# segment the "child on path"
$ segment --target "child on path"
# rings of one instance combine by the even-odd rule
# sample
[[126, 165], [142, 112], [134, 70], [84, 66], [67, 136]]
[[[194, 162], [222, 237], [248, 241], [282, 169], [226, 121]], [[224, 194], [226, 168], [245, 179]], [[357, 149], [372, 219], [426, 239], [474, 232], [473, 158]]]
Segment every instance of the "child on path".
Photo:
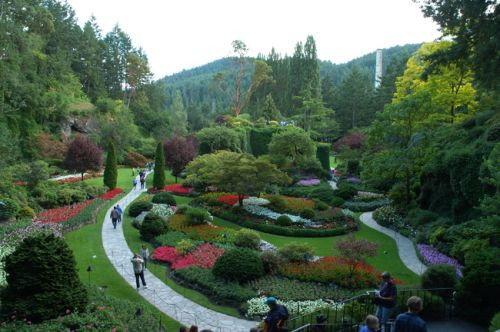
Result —
[[131, 260], [133, 266], [136, 282], [137, 290], [141, 289], [140, 288], [139, 278], [141, 279], [142, 283], [144, 289], [147, 289], [147, 287], [144, 276], [143, 261], [141, 257], [137, 254], [134, 254], [133, 258]]
[[147, 263], [149, 255], [149, 251], [146, 245], [144, 243], [140, 251], [140, 255], [141, 255], [144, 262], [143, 265], [144, 269], [147, 269]]

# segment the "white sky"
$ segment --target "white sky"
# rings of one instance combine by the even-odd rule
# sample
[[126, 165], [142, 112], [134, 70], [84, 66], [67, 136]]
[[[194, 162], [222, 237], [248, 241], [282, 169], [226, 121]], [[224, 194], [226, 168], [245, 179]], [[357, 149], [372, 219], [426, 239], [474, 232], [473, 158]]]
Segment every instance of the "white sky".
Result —
[[319, 58], [337, 63], [345, 62], [380, 48], [434, 40], [440, 36], [437, 25], [429, 18], [424, 18], [418, 6], [410, 0], [292, 0], [150, 0], [67, 0], [75, 11], [81, 26], [93, 13], [104, 35], [110, 31], [116, 23], [131, 36], [134, 46], [144, 48], [156, 78], [201, 65], [231, 54], [231, 42], [236, 39], [244, 41], [250, 49], [249, 55], [268, 54], [273, 46], [280, 53], [292, 54], [297, 40], [305, 41], [307, 35], [314, 35]]

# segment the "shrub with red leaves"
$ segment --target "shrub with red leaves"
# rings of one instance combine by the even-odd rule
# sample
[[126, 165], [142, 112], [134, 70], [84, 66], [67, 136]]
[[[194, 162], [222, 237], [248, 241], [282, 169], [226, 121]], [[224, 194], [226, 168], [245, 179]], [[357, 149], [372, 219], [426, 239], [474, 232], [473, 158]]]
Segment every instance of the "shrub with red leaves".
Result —
[[364, 142], [365, 138], [364, 134], [360, 132], [352, 132], [345, 135], [340, 139], [333, 145], [333, 150], [336, 152], [340, 152], [345, 149], [353, 149], [351, 150], [359, 149], [361, 148]]
[[[239, 202], [238, 195], [225, 195], [227, 196], [222, 196], [217, 199], [217, 200], [221, 202], [232, 206]], [[246, 198], [248, 198], [248, 196], [244, 196], [244, 200]]]

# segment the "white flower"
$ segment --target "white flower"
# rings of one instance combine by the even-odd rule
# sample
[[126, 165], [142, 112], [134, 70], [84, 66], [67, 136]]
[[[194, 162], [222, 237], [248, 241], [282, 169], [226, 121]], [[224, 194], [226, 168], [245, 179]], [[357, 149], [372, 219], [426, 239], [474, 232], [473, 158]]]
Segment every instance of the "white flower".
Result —
[[243, 200], [243, 205], [259, 205], [259, 206], [263, 205], [267, 205], [271, 202], [269, 200], [262, 198], [254, 197], [250, 197]]
[[[329, 301], [329, 303], [321, 299], [316, 300], [298, 301], [285, 301], [277, 300], [278, 304], [284, 305], [288, 310], [291, 315], [301, 315], [310, 313], [320, 309], [324, 309], [328, 308], [336, 310], [342, 309], [342, 304]], [[251, 299], [247, 301], [248, 307], [247, 315], [250, 316], [265, 315], [269, 311], [269, 307], [266, 304], [266, 297], [257, 297]]]
[[298, 222], [302, 222], [307, 225], [311, 225], [311, 220], [294, 215], [283, 213], [285, 214], [277, 213], [265, 207], [254, 205], [244, 205], [243, 208], [250, 213], [255, 215], [262, 216], [275, 220], [282, 215], [285, 215], [289, 217], [294, 223]]
[[7, 285], [6, 281], [5, 262], [5, 258], [11, 254], [15, 251], [15, 247], [13, 246], [5, 245], [1, 245], [0, 248], [0, 286], [5, 286]]

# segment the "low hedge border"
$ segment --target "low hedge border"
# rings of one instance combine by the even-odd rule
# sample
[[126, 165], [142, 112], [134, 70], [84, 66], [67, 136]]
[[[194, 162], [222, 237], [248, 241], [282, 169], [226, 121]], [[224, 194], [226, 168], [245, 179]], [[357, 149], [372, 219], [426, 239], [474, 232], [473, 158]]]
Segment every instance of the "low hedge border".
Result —
[[327, 237], [343, 235], [358, 229], [358, 226], [354, 228], [343, 227], [335, 229], [327, 230], [305, 229], [294, 229], [275, 225], [263, 224], [250, 221], [242, 220], [236, 216], [230, 213], [225, 213], [225, 211], [218, 212], [216, 211], [211, 211], [212, 214], [222, 219], [224, 219], [244, 227], [271, 234], [294, 237]]

